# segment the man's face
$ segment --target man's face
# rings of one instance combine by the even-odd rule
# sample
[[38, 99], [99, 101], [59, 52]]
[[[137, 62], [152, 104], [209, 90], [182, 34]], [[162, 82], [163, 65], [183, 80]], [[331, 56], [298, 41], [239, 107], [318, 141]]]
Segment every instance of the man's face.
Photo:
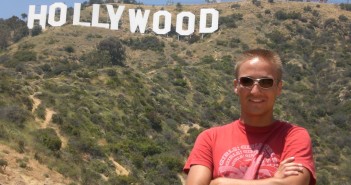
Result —
[[[282, 82], [277, 82], [277, 71], [275, 66], [269, 62], [267, 62], [260, 58], [256, 57], [245, 62], [241, 64], [238, 75], [238, 79], [234, 80], [234, 87], [235, 93], [239, 96], [241, 107], [241, 116], [264, 116], [273, 115], [273, 108], [275, 101], [276, 97], [280, 95], [282, 86]], [[266, 88], [262, 88], [257, 80], [252, 86], [246, 87], [240, 84], [240, 77], [248, 77], [252, 79], [260, 79], [265, 78], [274, 79], [274, 83], [272, 87]]]

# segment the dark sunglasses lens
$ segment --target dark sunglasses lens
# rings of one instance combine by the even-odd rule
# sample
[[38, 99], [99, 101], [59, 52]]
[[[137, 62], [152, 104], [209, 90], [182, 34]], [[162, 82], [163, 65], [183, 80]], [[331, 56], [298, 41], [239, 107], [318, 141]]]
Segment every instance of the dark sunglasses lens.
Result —
[[259, 81], [259, 85], [263, 88], [269, 88], [273, 86], [274, 82], [274, 80], [272, 79], [266, 78], [268, 79], [260, 79]]
[[254, 80], [250, 78], [246, 77], [241, 77], [240, 80], [240, 84], [245, 87], [250, 87], [254, 84]]

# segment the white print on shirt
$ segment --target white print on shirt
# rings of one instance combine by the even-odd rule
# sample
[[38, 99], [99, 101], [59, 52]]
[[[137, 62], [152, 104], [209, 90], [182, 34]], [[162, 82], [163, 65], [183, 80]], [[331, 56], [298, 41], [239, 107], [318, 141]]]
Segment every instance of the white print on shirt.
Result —
[[270, 146], [259, 143], [248, 145], [243, 145], [231, 148], [224, 153], [221, 158], [219, 162], [219, 166], [218, 170], [219, 176], [231, 178], [246, 179], [260, 179], [265, 178], [272, 177], [279, 166], [279, 162], [278, 157], [273, 151]]

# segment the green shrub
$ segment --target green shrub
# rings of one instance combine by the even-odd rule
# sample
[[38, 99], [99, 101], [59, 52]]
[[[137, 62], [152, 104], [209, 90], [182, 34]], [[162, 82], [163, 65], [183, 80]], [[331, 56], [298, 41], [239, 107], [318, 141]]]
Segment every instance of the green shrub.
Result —
[[339, 5], [341, 9], [349, 11], [351, 11], [351, 4], [340, 3], [342, 4]]
[[105, 39], [100, 42], [99, 43], [97, 47], [98, 51], [103, 52], [107, 52], [111, 58], [110, 61], [111, 64], [114, 65], [124, 66], [125, 65], [124, 62], [126, 57], [125, 50], [122, 43], [119, 38], [115, 37], [110, 37], [106, 39]]
[[6, 160], [2, 159], [0, 159], [0, 167], [3, 169], [1, 170], [5, 170], [8, 164], [8, 162]]
[[36, 36], [42, 33], [42, 27], [39, 25], [35, 25], [32, 30], [31, 33], [32, 36]]
[[281, 20], [294, 19], [292, 20], [297, 19], [301, 19], [302, 15], [301, 17], [301, 13], [297, 12], [286, 12], [282, 10], [278, 10], [274, 15], [276, 19]]
[[239, 45], [241, 42], [239, 38], [231, 38], [229, 41], [229, 47], [234, 48], [240, 47], [239, 46]]
[[239, 4], [233, 4], [230, 6], [232, 9], [236, 8], [234, 9], [238, 9], [242, 6]]
[[19, 61], [35, 61], [37, 60], [37, 56], [36, 52], [27, 50], [20, 50], [16, 52], [13, 56], [13, 58]]
[[0, 107], [0, 119], [3, 119], [15, 124], [16, 126], [20, 128], [24, 128], [24, 124], [26, 120], [30, 117], [30, 113], [29, 111], [22, 108], [14, 105], [15, 106], [4, 106]]
[[258, 7], [261, 6], [261, 1], [259, 0], [252, 0], [252, 4], [253, 4]]
[[75, 51], [74, 47], [70, 45], [64, 47], [64, 51], [66, 51], [68, 53], [74, 53]]
[[216, 62], [216, 61], [212, 55], [208, 55], [204, 56], [202, 59], [201, 57], [201, 62], [206, 63], [207, 64]]
[[312, 7], [310, 6], [306, 6], [303, 8], [304, 12], [311, 12], [312, 11]]
[[163, 52], [165, 46], [164, 42], [158, 39], [157, 37], [153, 36], [145, 36], [145, 37], [133, 39], [131, 38], [127, 40], [124, 40], [123, 43], [124, 43], [128, 46], [134, 49], [143, 50], [143, 51], [150, 50], [158, 52]]
[[237, 26], [236, 22], [238, 22], [242, 20], [243, 20], [243, 14], [239, 13], [234, 13], [234, 14], [224, 17], [220, 17], [219, 20], [220, 25], [223, 25], [229, 28], [237, 28]]
[[34, 132], [35, 137], [36, 135], [36, 140], [40, 143], [45, 146], [52, 151], [56, 151], [60, 150], [62, 143], [60, 139], [57, 135], [55, 130], [50, 128], [45, 128], [47, 129], [41, 129]]
[[340, 15], [338, 18], [339, 20], [343, 22], [347, 22], [348, 21], [348, 17], [347, 17], [344, 15]]

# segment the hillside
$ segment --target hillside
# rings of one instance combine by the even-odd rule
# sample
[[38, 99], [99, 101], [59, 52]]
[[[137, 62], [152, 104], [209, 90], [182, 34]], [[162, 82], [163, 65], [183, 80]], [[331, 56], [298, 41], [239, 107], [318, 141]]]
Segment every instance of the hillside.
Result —
[[[181, 170], [197, 135], [206, 128], [227, 123], [239, 117], [238, 98], [234, 95], [232, 84], [235, 59], [245, 49], [262, 47], [276, 50], [282, 57], [285, 72], [283, 95], [279, 98], [275, 109], [276, 117], [306, 127], [312, 136], [319, 185], [340, 184], [351, 184], [351, 77], [351, 12], [331, 4], [292, 2], [277, 2], [273, 3], [254, 1], [243, 2], [200, 5], [166, 6], [126, 5], [126, 9], [131, 8], [149, 9], [153, 13], [164, 8], [175, 15], [180, 11], [191, 11], [198, 17], [201, 8], [216, 8], [220, 13], [219, 30], [211, 34], [200, 35], [196, 32], [191, 37], [179, 36], [173, 31], [167, 35], [155, 35], [152, 31], [144, 34], [130, 32], [127, 19], [123, 21], [120, 30], [75, 26], [68, 24], [62, 27], [49, 27], [43, 32], [35, 36], [28, 35], [9, 41], [5, 40], [17, 34], [16, 28], [4, 35], [6, 28], [4, 19], [0, 23], [0, 59], [0, 160], [7, 162], [7, 167], [0, 170], [0, 184], [68, 184], [72, 185], [121, 184], [181, 184], [185, 177]], [[87, 5], [82, 12], [83, 20], [90, 20], [92, 7]], [[106, 10], [101, 13], [102, 20], [106, 20]]]

